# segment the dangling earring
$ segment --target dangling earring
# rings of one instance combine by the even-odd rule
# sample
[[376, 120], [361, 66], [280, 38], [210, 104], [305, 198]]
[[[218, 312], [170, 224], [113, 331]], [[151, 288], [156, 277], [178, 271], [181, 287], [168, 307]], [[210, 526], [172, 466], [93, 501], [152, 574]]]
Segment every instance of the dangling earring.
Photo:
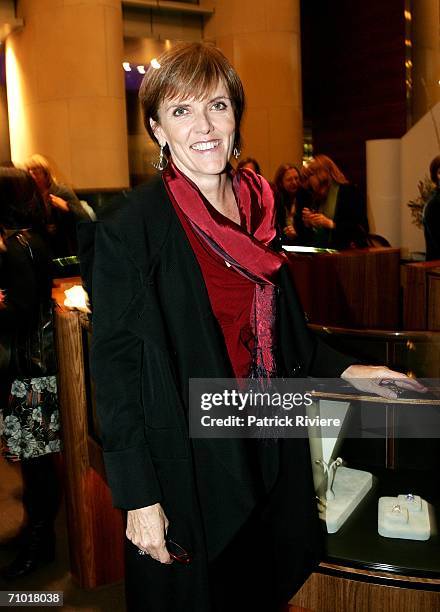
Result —
[[239, 158], [241, 154], [241, 150], [236, 147], [234, 147], [233, 152], [233, 156], [237, 159]]
[[164, 152], [165, 145], [160, 145], [160, 149], [159, 158], [158, 162], [153, 162], [152, 164], [157, 170], [162, 171], [165, 169], [168, 163], [168, 160], [165, 155]]

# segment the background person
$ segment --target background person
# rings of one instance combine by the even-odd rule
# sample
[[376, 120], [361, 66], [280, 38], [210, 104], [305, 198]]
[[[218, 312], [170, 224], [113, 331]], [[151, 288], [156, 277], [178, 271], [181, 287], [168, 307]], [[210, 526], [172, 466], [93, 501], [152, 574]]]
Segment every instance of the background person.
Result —
[[350, 184], [335, 162], [325, 155], [317, 155], [303, 171], [304, 179], [304, 190], [301, 194], [296, 216], [296, 224], [299, 243], [311, 246], [340, 249], [367, 246], [368, 224], [365, 201], [356, 186]]
[[294, 243], [297, 236], [297, 232], [295, 226], [295, 219], [297, 207], [297, 195], [301, 188], [301, 172], [295, 165], [289, 164], [282, 164], [278, 169], [275, 175], [273, 183], [275, 187], [275, 193], [277, 213], [277, 220], [278, 226], [282, 235], [282, 242], [289, 243]]
[[426, 247], [426, 261], [440, 259], [440, 156], [436, 156], [432, 161], [430, 165], [430, 176], [432, 181], [436, 187], [431, 197], [424, 208], [423, 219], [424, 232]]
[[0, 168], [0, 227], [2, 238], [0, 253], [0, 339], [8, 337], [11, 353], [9, 362], [3, 364], [0, 374], [0, 436], [2, 454], [8, 461], [20, 461], [23, 478], [23, 502], [27, 517], [27, 525], [20, 539], [20, 549], [16, 558], [6, 567], [0, 571], [4, 579], [11, 580], [27, 574], [54, 558], [55, 546], [54, 522], [58, 507], [60, 489], [52, 454], [60, 450], [59, 417], [55, 376], [18, 375], [18, 370], [23, 367], [20, 351], [27, 346], [27, 342], [39, 321], [40, 310], [50, 308], [51, 294], [51, 254], [41, 235], [35, 229], [41, 220], [34, 214], [41, 209], [41, 197], [33, 180], [26, 172], [13, 168]]
[[48, 161], [43, 155], [35, 154], [29, 158], [25, 164], [26, 169], [35, 181], [45, 204], [45, 220], [51, 248], [55, 257], [67, 256], [77, 254], [78, 246], [77, 247], [76, 225], [78, 221], [90, 219], [90, 215], [70, 187], [57, 181], [55, 174]]
[[[391, 393], [379, 385], [382, 376], [390, 376], [411, 386], [417, 383], [387, 369], [349, 365], [353, 362], [310, 335], [290, 280], [285, 257], [267, 247], [276, 235], [273, 193], [267, 181], [248, 172], [232, 172], [228, 160], [239, 145], [244, 96], [240, 78], [221, 52], [208, 44], [180, 44], [158, 58], [159, 68], [149, 68], [140, 91], [145, 127], [160, 147], [159, 166], [163, 171], [157, 179], [123, 196], [111, 213], [97, 224], [93, 276], [93, 331], [92, 364], [107, 474], [115, 506], [127, 510], [126, 573], [127, 610], [156, 612], [236, 612], [251, 609], [260, 612], [273, 612], [284, 606], [314, 568], [321, 555], [320, 533], [307, 440], [280, 439], [270, 443], [262, 439], [195, 439], [188, 435], [188, 386], [190, 378], [267, 377], [287, 374], [368, 378], [365, 388]], [[193, 561], [187, 565], [172, 560], [170, 539], [190, 553]]]

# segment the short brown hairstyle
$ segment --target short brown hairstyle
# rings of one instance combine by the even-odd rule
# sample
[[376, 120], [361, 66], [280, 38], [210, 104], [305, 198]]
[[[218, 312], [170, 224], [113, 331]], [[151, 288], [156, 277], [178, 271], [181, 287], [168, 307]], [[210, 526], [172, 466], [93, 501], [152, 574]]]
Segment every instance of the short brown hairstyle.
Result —
[[440, 181], [439, 177], [437, 176], [439, 168], [440, 168], [440, 155], [438, 156], [437, 156], [431, 161], [429, 171], [430, 169], [430, 176], [433, 183], [437, 186], [439, 185]]
[[235, 140], [234, 144], [239, 150], [241, 143], [240, 126], [245, 103], [243, 87], [238, 74], [220, 50], [211, 45], [200, 43], [179, 43], [170, 50], [165, 52], [157, 58], [157, 69], [152, 64], [148, 68], [140, 87], [139, 98], [141, 103], [145, 128], [153, 141], [157, 141], [150, 125], [150, 118], [158, 123], [158, 108], [165, 99], [204, 99], [223, 80], [230, 97], [235, 119]]

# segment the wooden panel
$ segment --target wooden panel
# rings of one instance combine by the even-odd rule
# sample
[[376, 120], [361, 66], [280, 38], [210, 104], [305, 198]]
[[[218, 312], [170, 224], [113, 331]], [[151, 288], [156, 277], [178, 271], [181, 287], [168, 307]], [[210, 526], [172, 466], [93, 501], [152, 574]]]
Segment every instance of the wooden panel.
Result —
[[440, 331], [440, 268], [438, 268], [428, 274], [428, 329], [431, 331]]
[[365, 183], [365, 141], [369, 139], [390, 138], [400, 138], [407, 130], [405, 79], [405, 42], [404, 0], [371, 0], [364, 2], [322, 0], [318, 3], [301, 0], [301, 11], [303, 96], [304, 122], [312, 127], [315, 152], [327, 154], [337, 162], [349, 179], [363, 187]]
[[89, 455], [87, 400], [83, 357], [81, 313], [64, 310], [57, 306], [55, 317], [57, 350], [59, 363], [58, 385], [63, 435], [65, 470], [64, 475], [71, 572], [83, 588], [90, 588], [120, 580], [123, 576], [123, 544], [124, 530], [121, 512], [112, 507], [109, 490], [101, 475], [91, 467]]
[[400, 250], [391, 248], [348, 250], [335, 254], [322, 254], [310, 256], [302, 255], [290, 255], [290, 268], [304, 309], [310, 322], [325, 325], [358, 328], [397, 329], [399, 325], [399, 268]]
[[420, 262], [407, 264], [403, 267], [402, 272], [403, 304], [403, 328], [407, 330], [424, 330], [428, 329], [428, 283], [427, 276], [435, 268], [439, 267], [439, 261], [432, 261], [430, 262]]
[[[56, 310], [56, 339], [59, 364], [58, 383], [62, 424], [65, 465], [65, 483], [66, 503], [69, 537], [71, 569], [73, 574], [81, 584], [88, 584], [94, 581], [89, 569], [94, 565], [91, 524], [88, 518], [88, 490], [86, 476], [88, 470], [87, 437], [87, 422], [85, 406], [85, 393], [84, 376], [82, 364], [81, 325], [78, 315]], [[78, 547], [74, 542], [86, 542], [85, 546]]]
[[[386, 612], [413, 612], [417, 611], [430, 612], [438, 612], [440, 608], [440, 593], [411, 588], [415, 581], [408, 583], [408, 588], [400, 588], [393, 586], [385, 586], [362, 581], [314, 573], [290, 602], [294, 605], [303, 606], [317, 612], [371, 612], [375, 611]], [[417, 581], [417, 586], [421, 587], [424, 584]], [[388, 573], [388, 579], [392, 580], [393, 576]], [[365, 577], [369, 573], [361, 572]]]

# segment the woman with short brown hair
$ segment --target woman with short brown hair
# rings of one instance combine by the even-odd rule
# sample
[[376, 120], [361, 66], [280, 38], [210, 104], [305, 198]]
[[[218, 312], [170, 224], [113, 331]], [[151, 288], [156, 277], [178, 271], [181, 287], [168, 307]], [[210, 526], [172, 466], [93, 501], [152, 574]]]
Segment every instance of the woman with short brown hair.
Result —
[[236, 72], [220, 51], [204, 43], [180, 44], [152, 62], [142, 84], [140, 96], [147, 130], [160, 147], [158, 166], [163, 173], [152, 182], [124, 195], [108, 216], [97, 224], [93, 276], [93, 330], [92, 363], [107, 475], [115, 506], [127, 510], [126, 571], [127, 610], [156, 612], [274, 612], [281, 609], [308, 576], [320, 558], [320, 535], [307, 440], [189, 437], [189, 383], [191, 379], [251, 378], [263, 385], [276, 376], [336, 376], [369, 378], [373, 389], [383, 390], [376, 377], [389, 375], [389, 370], [350, 365], [352, 360], [321, 344], [308, 330], [290, 280], [285, 257], [269, 247], [276, 234], [273, 192], [265, 179], [248, 170], [233, 172], [228, 159], [239, 154], [240, 124], [244, 103], [242, 85]]

